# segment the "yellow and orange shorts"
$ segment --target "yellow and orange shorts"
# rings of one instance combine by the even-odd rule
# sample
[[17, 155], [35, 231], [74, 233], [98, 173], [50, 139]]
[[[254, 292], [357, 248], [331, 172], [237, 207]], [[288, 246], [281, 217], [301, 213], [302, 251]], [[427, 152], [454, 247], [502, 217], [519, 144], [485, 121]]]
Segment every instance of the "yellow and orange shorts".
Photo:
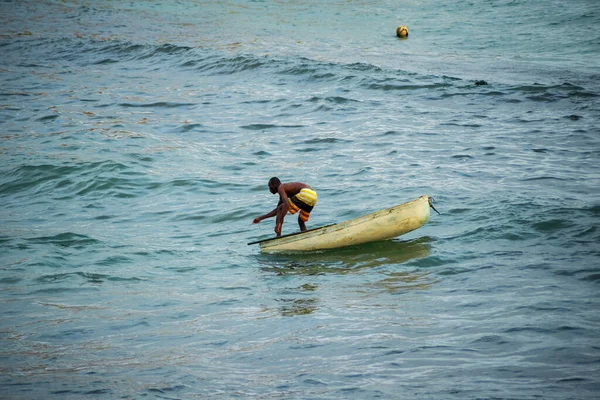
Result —
[[294, 214], [300, 211], [299, 218], [305, 222], [309, 220], [310, 213], [317, 202], [317, 193], [313, 190], [308, 188], [304, 188], [297, 194], [292, 197], [288, 198], [289, 213]]

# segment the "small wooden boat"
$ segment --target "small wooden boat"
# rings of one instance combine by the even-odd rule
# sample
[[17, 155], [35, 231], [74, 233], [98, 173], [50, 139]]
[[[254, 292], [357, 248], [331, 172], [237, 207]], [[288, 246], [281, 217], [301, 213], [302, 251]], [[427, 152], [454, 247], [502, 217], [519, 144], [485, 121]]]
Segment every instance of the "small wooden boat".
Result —
[[427, 222], [430, 216], [431, 198], [426, 194], [417, 199], [386, 209], [340, 223], [325, 226], [305, 231], [248, 243], [249, 245], [259, 244], [262, 252], [267, 253], [312, 251], [338, 248], [376, 241], [387, 240], [394, 238], [419, 228]]

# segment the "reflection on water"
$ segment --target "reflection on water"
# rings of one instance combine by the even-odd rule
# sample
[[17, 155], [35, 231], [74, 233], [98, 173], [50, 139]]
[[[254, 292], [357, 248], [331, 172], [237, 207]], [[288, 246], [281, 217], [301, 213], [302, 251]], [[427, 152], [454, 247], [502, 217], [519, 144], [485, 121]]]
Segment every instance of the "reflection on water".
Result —
[[369, 288], [392, 293], [397, 293], [408, 290], [425, 290], [429, 288], [432, 283], [436, 283], [438, 280], [429, 278], [430, 272], [423, 273], [405, 272], [393, 272], [388, 274], [388, 277], [379, 281], [366, 284]]
[[[384, 278], [377, 281], [359, 279], [359, 283], [354, 292], [362, 298], [376, 296], [382, 292], [393, 294], [408, 290], [425, 290], [433, 283], [428, 272], [398, 271], [391, 267], [429, 256], [432, 239], [426, 236], [415, 240], [405, 241], [383, 241], [327, 251], [286, 254], [265, 254], [257, 255], [258, 262], [263, 265], [262, 270], [272, 276], [294, 276], [300, 278], [306, 278], [321, 275], [336, 275], [356, 274], [370, 268], [383, 267], [377, 272]], [[317, 278], [317, 282], [305, 283], [297, 286], [298, 281], [294, 279], [294, 287], [283, 287], [276, 298], [280, 315], [289, 317], [311, 314], [318, 310], [321, 300], [319, 294], [320, 290], [327, 290]]]
[[424, 258], [430, 256], [430, 244], [433, 240], [427, 236], [418, 239], [407, 241], [383, 241], [337, 249], [323, 251], [288, 254], [261, 254], [257, 256], [259, 263], [263, 265], [262, 270], [268, 272], [273, 272], [279, 275], [309, 275], [332, 274], [344, 274], [357, 272], [361, 270], [386, 265], [402, 264], [412, 260]]
[[298, 299], [278, 299], [281, 304], [280, 308], [280, 312], [282, 316], [286, 316], [305, 315], [313, 313], [317, 308], [318, 298], [300, 298]]

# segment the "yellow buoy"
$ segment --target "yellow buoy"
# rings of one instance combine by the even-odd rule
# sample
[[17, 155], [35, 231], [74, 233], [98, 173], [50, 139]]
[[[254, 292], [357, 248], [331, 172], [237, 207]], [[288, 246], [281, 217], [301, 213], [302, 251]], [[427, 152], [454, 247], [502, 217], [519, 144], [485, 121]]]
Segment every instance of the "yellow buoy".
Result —
[[396, 30], [397, 37], [404, 38], [408, 37], [408, 27], [403, 25], [400, 25]]

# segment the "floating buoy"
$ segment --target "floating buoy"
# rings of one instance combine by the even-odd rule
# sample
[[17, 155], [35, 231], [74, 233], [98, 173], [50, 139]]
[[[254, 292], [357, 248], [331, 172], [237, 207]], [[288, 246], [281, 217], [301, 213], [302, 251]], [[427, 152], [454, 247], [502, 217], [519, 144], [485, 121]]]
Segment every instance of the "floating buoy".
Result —
[[397, 37], [404, 38], [408, 37], [408, 27], [403, 25], [400, 25], [396, 30]]

